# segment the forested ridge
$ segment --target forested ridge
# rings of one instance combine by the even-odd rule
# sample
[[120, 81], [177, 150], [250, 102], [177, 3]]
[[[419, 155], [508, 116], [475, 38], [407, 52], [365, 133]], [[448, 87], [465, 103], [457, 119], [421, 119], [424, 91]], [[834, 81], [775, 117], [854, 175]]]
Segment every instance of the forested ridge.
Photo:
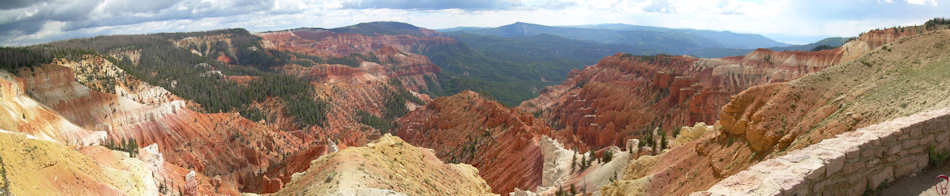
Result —
[[[269, 97], [277, 97], [285, 107], [285, 114], [296, 118], [298, 123], [303, 126], [323, 126], [326, 122], [326, 114], [330, 107], [326, 100], [316, 99], [312, 87], [306, 82], [271, 70], [272, 67], [287, 63], [291, 54], [265, 49], [259, 45], [259, 38], [242, 29], [227, 29], [223, 30], [203, 32], [105, 36], [86, 39], [78, 39], [56, 42], [38, 46], [40, 48], [48, 48], [90, 51], [106, 54], [128, 51], [139, 51], [141, 55], [136, 65], [127, 56], [107, 57], [112, 62], [133, 76], [148, 83], [162, 87], [179, 96], [200, 104], [204, 112], [238, 112], [246, 118], [257, 121], [264, 118], [262, 112], [249, 106], [253, 103], [262, 101]], [[210, 57], [200, 56], [175, 45], [171, 40], [210, 35], [222, 35], [227, 34], [232, 48], [222, 42], [210, 46], [202, 45], [196, 47], [210, 47], [209, 51], [237, 51], [233, 53], [225, 53], [239, 65], [224, 64]], [[245, 86], [227, 79], [215, 77], [214, 72], [219, 72], [225, 75], [243, 75], [257, 77]]]

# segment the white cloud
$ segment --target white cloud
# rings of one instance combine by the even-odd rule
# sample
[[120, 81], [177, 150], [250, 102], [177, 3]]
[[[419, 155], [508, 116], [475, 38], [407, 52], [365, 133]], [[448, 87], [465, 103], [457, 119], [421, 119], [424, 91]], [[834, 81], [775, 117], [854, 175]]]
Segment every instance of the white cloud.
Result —
[[129, 34], [177, 31], [197, 31], [224, 28], [246, 28], [252, 31], [277, 30], [300, 27], [337, 27], [372, 21], [401, 21], [428, 28], [445, 28], [459, 26], [499, 26], [519, 21], [549, 25], [569, 25], [611, 23], [620, 23], [678, 28], [706, 29], [796, 37], [853, 36], [868, 29], [911, 24], [920, 24], [930, 18], [949, 15], [950, 6], [931, 0], [874, 0], [852, 1], [802, 0], [497, 0], [513, 7], [492, 9], [466, 9], [457, 4], [450, 5], [434, 4], [418, 5], [445, 9], [393, 8], [369, 9], [346, 7], [356, 0], [170, 0], [142, 2], [129, 0], [40, 0], [32, 4], [12, 6], [8, 9], [0, 8], [0, 44], [7, 45], [31, 44], [62, 39], [119, 33]]
[[907, 0], [907, 3], [911, 4], [920, 5], [928, 5], [935, 6], [937, 5], [937, 1], [935, 0]]

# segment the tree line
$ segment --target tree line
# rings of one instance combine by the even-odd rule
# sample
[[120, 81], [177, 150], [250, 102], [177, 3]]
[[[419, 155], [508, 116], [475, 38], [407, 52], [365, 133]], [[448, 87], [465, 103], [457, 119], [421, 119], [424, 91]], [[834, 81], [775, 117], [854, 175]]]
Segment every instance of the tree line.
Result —
[[[123, 57], [108, 59], [131, 75], [150, 84], [163, 87], [178, 96], [199, 103], [205, 112], [238, 112], [244, 117], [254, 121], [264, 119], [264, 113], [249, 106], [256, 101], [262, 101], [268, 97], [277, 97], [285, 107], [285, 114], [296, 118], [301, 126], [324, 126], [326, 121], [326, 113], [329, 109], [328, 101], [314, 98], [312, 88], [307, 82], [270, 70], [273, 66], [288, 62], [289, 54], [265, 49], [259, 45], [259, 39], [246, 31], [233, 29], [227, 30], [204, 32], [139, 35], [102, 36], [88, 39], [78, 39], [49, 43], [46, 47], [80, 49], [105, 53], [120, 51], [135, 50], [140, 52], [139, 64], [134, 64], [130, 59]], [[189, 36], [208, 35], [216, 33], [230, 33], [231, 44], [238, 50], [231, 57], [241, 65], [232, 65], [219, 62], [209, 56], [201, 56], [191, 53], [187, 48], [180, 48], [168, 40], [179, 39]], [[209, 77], [209, 73], [218, 71], [228, 75], [240, 75], [253, 76], [257, 78], [245, 86], [224, 78]], [[211, 44], [213, 51], [229, 51], [226, 44]]]

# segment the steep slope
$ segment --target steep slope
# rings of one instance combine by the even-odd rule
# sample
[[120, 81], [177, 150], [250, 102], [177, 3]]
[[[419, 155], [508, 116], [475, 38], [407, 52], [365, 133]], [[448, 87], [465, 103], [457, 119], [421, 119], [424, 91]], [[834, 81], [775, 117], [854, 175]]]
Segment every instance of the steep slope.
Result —
[[[943, 30], [898, 38], [882, 38], [895, 40], [849, 63], [843, 64], [817, 74], [791, 82], [752, 88], [736, 96], [734, 100], [724, 107], [722, 113], [722, 126], [730, 135], [743, 136], [750, 142], [750, 147], [757, 152], [766, 152], [800, 148], [836, 134], [892, 118], [919, 112], [923, 109], [943, 106], [948, 103], [942, 99], [948, 93], [944, 87], [948, 85], [945, 79], [948, 59], [946, 55], [948, 31]], [[881, 32], [873, 31], [861, 36], [873, 44]], [[780, 112], [785, 119], [775, 118]]]
[[207, 114], [195, 112], [185, 107], [183, 101], [175, 101], [153, 105], [142, 104], [120, 96], [100, 92], [86, 88], [73, 80], [73, 72], [69, 68], [50, 64], [20, 71], [28, 93], [40, 103], [48, 106], [71, 122], [82, 122], [80, 126], [93, 130], [105, 130], [108, 134], [108, 140], [122, 141], [132, 137], [141, 146], [157, 144], [165, 160], [180, 166], [194, 169], [210, 176], [222, 175], [233, 181], [241, 175], [247, 175], [255, 171], [281, 161], [281, 158], [301, 149], [302, 140], [289, 134], [251, 122], [235, 114]]
[[[411, 29], [386, 31], [375, 33], [371, 30], [385, 27], [375, 27], [386, 23], [357, 25], [360, 33], [353, 33], [354, 29], [297, 29], [282, 31], [261, 33], [265, 48], [291, 53], [291, 64], [275, 67], [279, 72], [310, 83], [313, 87], [317, 96], [329, 101], [330, 109], [327, 128], [337, 132], [345, 132], [354, 128], [374, 128], [384, 132], [389, 131], [393, 119], [405, 114], [409, 109], [424, 104], [427, 97], [419, 94], [440, 87], [437, 75], [441, 70], [426, 57], [410, 52], [421, 47], [453, 41], [449, 38], [433, 36], [417, 37], [415, 33], [409, 33]], [[419, 36], [434, 33], [424, 29], [417, 29]], [[367, 141], [362, 139], [357, 142], [344, 142], [348, 145], [361, 145]], [[369, 123], [369, 118], [382, 120], [379, 124]], [[266, 101], [264, 106], [257, 107], [264, 111], [274, 109], [266, 107]], [[363, 135], [378, 135], [378, 133], [364, 131]]]
[[539, 142], [543, 135], [551, 134], [550, 129], [527, 114], [516, 112], [496, 102], [487, 100], [474, 92], [466, 91], [453, 96], [437, 98], [423, 108], [412, 112], [399, 120], [399, 127], [395, 133], [411, 144], [435, 150], [435, 155], [447, 162], [458, 162], [470, 164], [479, 169], [481, 175], [488, 183], [495, 193], [508, 193], [517, 188], [524, 190], [531, 190], [541, 183], [543, 159]]
[[[171, 195], [173, 187], [187, 187], [194, 184], [193, 190], [202, 193], [223, 193], [236, 194], [237, 190], [231, 183], [223, 182], [212, 183], [209, 178], [199, 174], [195, 176], [205, 180], [186, 183], [184, 178], [189, 170], [165, 162], [155, 144], [145, 149], [138, 158], [132, 157], [126, 152], [135, 152], [139, 149], [128, 148], [128, 144], [113, 145], [106, 131], [89, 131], [73, 123], [57, 111], [41, 102], [34, 99], [34, 95], [41, 94], [55, 95], [59, 103], [76, 103], [73, 92], [79, 91], [87, 93], [85, 98], [99, 98], [89, 99], [77, 98], [93, 105], [78, 104], [79, 108], [94, 110], [105, 107], [97, 105], [110, 98], [102, 93], [91, 91], [73, 81], [70, 72], [66, 68], [51, 64], [46, 64], [20, 69], [19, 74], [28, 74], [29, 77], [18, 77], [1, 70], [3, 93], [0, 104], [7, 115], [19, 115], [19, 117], [1, 118], [6, 120], [0, 130], [0, 158], [7, 158], [2, 164], [3, 184], [0, 191], [16, 194], [114, 194], [145, 195], [161, 193]], [[96, 144], [116, 148], [125, 152], [112, 151]], [[35, 84], [50, 83], [42, 88], [36, 88]], [[15, 132], [2, 131], [7, 128]], [[61, 70], [53, 72], [48, 70]]]
[[4, 110], [0, 114], [0, 129], [26, 133], [45, 139], [67, 142], [70, 144], [85, 145], [90, 145], [97, 144], [106, 137], [106, 133], [101, 131], [95, 132], [83, 128], [58, 115], [56, 111], [38, 102], [28, 95], [25, 89], [24, 80], [17, 77], [5, 71], [0, 71], [0, 87], [2, 87], [2, 96], [0, 96], [0, 109]]
[[603, 189], [611, 195], [632, 194], [687, 194], [693, 191], [706, 189], [713, 184], [764, 159], [776, 156], [788, 151], [804, 147], [840, 133], [853, 130], [860, 127], [933, 108], [946, 107], [949, 103], [944, 98], [949, 95], [946, 69], [950, 58], [946, 57], [950, 30], [927, 31], [922, 27], [907, 27], [903, 29], [891, 29], [870, 31], [843, 46], [842, 59], [853, 59], [789, 82], [763, 85], [750, 88], [735, 96], [720, 110], [721, 128], [707, 134], [702, 139], [674, 149], [661, 155], [654, 160], [639, 160], [630, 166], [624, 179]]
[[754, 85], [791, 80], [808, 73], [822, 69], [839, 61], [842, 51], [838, 49], [815, 52], [777, 52], [761, 49], [743, 56], [714, 59], [703, 59], [685, 56], [651, 56], [647, 57], [619, 54], [602, 59], [598, 64], [572, 73], [571, 77], [563, 84], [547, 88], [543, 94], [537, 98], [523, 102], [519, 108], [536, 114], [555, 128], [571, 132], [586, 144], [596, 149], [611, 145], [620, 146], [628, 139], [641, 137], [645, 132], [658, 127], [667, 133], [671, 133], [680, 127], [698, 122], [713, 124], [718, 118], [718, 109], [727, 102], [730, 96]]
[[306, 172], [295, 174], [292, 181], [276, 195], [440, 195], [491, 195], [491, 189], [478, 175], [478, 170], [469, 165], [461, 164], [446, 164], [437, 158], [433, 152], [428, 149], [413, 146], [396, 137], [387, 134], [363, 147], [353, 147], [329, 154], [311, 162], [311, 166]]

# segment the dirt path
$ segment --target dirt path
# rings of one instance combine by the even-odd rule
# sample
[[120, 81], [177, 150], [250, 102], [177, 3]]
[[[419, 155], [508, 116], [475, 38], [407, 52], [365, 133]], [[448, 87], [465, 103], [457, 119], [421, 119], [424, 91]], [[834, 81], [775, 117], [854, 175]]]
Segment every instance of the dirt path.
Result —
[[[937, 176], [942, 174], [945, 175], [950, 175], [950, 160], [938, 168], [930, 167], [918, 173], [914, 176], [905, 177], [898, 180], [891, 184], [885, 189], [873, 195], [901, 195], [942, 196], [937, 191]], [[950, 184], [947, 184], [948, 190], [950, 192]], [[950, 193], [946, 193], [945, 195], [950, 195]]]

